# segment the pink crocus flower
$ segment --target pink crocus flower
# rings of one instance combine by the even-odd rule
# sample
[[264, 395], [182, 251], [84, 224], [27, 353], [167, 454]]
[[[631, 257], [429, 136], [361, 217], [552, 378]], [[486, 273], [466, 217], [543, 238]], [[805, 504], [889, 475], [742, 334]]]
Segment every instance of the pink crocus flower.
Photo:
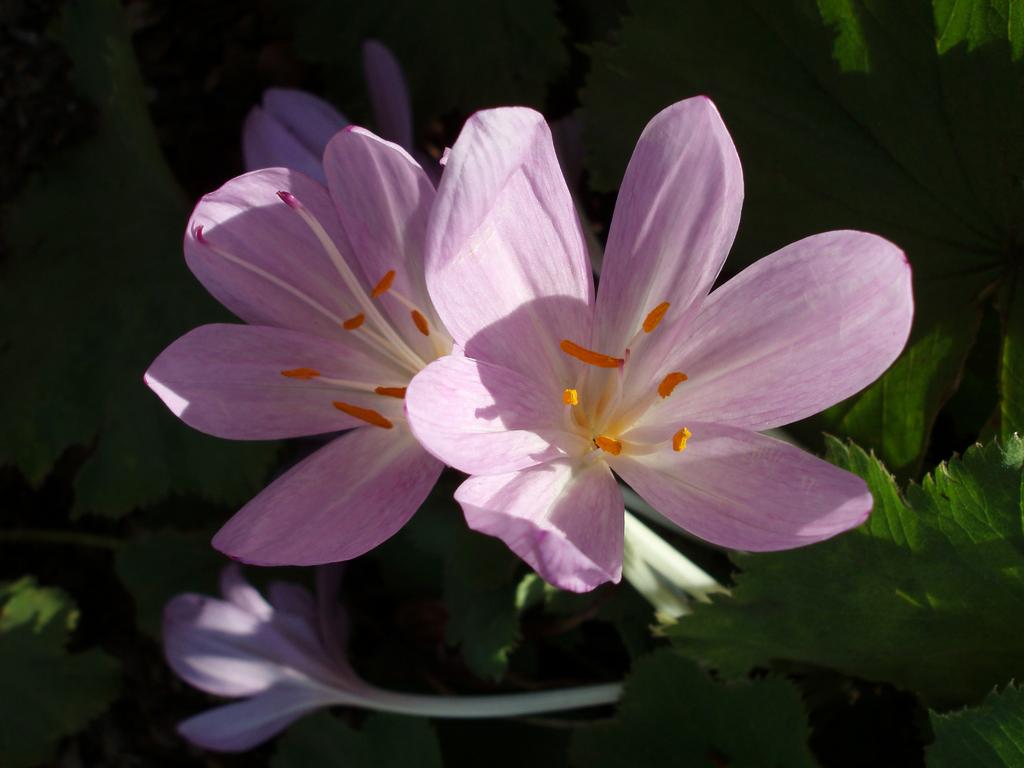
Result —
[[620, 578], [623, 552], [623, 502], [613, 472], [665, 517], [716, 546], [755, 551], [787, 549], [827, 539], [864, 521], [873, 503], [864, 481], [784, 442], [759, 433], [805, 418], [863, 389], [896, 359], [907, 340], [913, 313], [909, 265], [900, 249], [878, 236], [854, 231], [829, 232], [802, 239], [760, 260], [709, 294], [738, 229], [743, 192], [741, 165], [730, 137], [712, 101], [699, 96], [670, 106], [653, 119], [640, 137], [618, 195], [596, 300], [581, 229], [541, 115], [527, 109], [504, 107], [471, 117], [450, 154], [428, 233], [426, 280], [435, 308], [454, 338], [457, 353], [432, 362], [410, 385], [405, 405], [413, 433], [440, 459], [472, 476], [455, 493], [472, 528], [501, 538], [550, 583], [578, 592]]
[[[282, 88], [269, 88], [263, 93], [262, 104], [251, 109], [243, 125], [243, 151], [246, 169], [251, 170], [274, 167], [285, 167], [300, 171], [322, 183], [326, 183], [322, 162], [323, 153], [330, 139], [349, 124], [348, 119], [325, 100], [302, 90]], [[390, 50], [376, 40], [368, 40], [363, 44], [362, 53], [367, 90], [370, 97], [376, 127], [380, 136], [399, 145], [412, 154], [436, 183], [441, 173], [437, 163], [414, 149], [412, 113], [408, 89], [400, 65]]]
[[198, 202], [187, 227], [184, 246], [187, 264], [207, 289], [247, 325], [217, 324], [198, 327], [169, 346], [148, 369], [145, 380], [179, 418], [202, 432], [229, 439], [275, 439], [346, 431], [284, 474], [244, 507], [216, 535], [213, 544], [229, 556], [249, 563], [307, 565], [347, 560], [367, 552], [397, 531], [419, 507], [441, 472], [443, 465], [419, 446], [406, 425], [402, 401], [409, 379], [430, 361], [450, 351], [451, 341], [426, 293], [422, 257], [428, 217], [436, 192], [423, 169], [405, 150], [362, 129], [349, 128], [334, 136], [323, 157], [327, 189], [300, 172], [279, 168], [251, 172], [230, 181]]
[[213, 695], [243, 700], [214, 708], [182, 722], [177, 729], [187, 740], [203, 748], [220, 751], [243, 751], [266, 741], [306, 714], [322, 708], [339, 705], [428, 717], [483, 718], [547, 712], [612, 703], [620, 696], [622, 685], [613, 683], [531, 693], [461, 697], [408, 694], [381, 689], [361, 680], [344, 655], [344, 617], [320, 589], [321, 605], [302, 586], [277, 581], [269, 586], [267, 599], [245, 581], [238, 566], [228, 566], [221, 576], [222, 599], [189, 593], [176, 596], [165, 606], [163, 632], [165, 656], [176, 674], [191, 685]]

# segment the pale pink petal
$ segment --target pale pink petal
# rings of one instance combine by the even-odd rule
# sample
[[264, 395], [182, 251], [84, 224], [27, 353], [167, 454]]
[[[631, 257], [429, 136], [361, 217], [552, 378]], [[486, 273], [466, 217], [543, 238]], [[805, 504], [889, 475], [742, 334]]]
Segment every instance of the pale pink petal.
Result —
[[[403, 386], [409, 374], [361, 350], [357, 344], [344, 338], [327, 339], [300, 332], [261, 326], [218, 324], [198, 327], [168, 346], [146, 371], [145, 381], [181, 420], [201, 431], [227, 439], [274, 439], [334, 432], [366, 424], [333, 407], [335, 400], [373, 409], [392, 419], [402, 415], [401, 401], [369, 391], [356, 391], [330, 383], [327, 379], [351, 381], [372, 389], [378, 386]], [[321, 374], [318, 378], [305, 379], [282, 375], [306, 368]]]
[[514, 473], [471, 477], [454, 494], [463, 508], [468, 525], [475, 530], [500, 538], [548, 582], [562, 589], [577, 592], [588, 591], [606, 582], [618, 582], [621, 576], [623, 550], [624, 510], [622, 497], [614, 478], [603, 462], [582, 463], [559, 460]]
[[431, 220], [427, 252], [427, 283], [436, 308], [456, 342], [464, 346], [467, 355], [554, 382], [569, 376], [569, 364], [557, 345], [565, 337], [584, 344], [589, 337], [592, 278], [583, 234], [553, 149], [550, 132], [541, 114], [525, 108], [502, 108], [477, 113], [468, 120], [450, 153]]
[[332, 136], [348, 124], [347, 119], [327, 102], [305, 91], [271, 87], [264, 92], [261, 107], [254, 107], [247, 118], [243, 130], [243, 153], [247, 170], [276, 167], [284, 167], [299, 171], [323, 183], [321, 160], [324, 149]]
[[688, 333], [685, 320], [706, 296], [724, 263], [738, 229], [744, 191], [742, 170], [733, 142], [713, 103], [705, 97], [693, 97], [670, 106], [651, 119], [636, 145], [618, 195], [603, 262], [597, 306], [594, 349], [618, 357], [652, 310], [665, 301], [671, 304], [659, 328], [644, 338], [631, 361], [630, 385], [653, 378], [664, 356]]
[[323, 707], [349, 702], [350, 698], [330, 689], [301, 680], [290, 680], [279, 683], [257, 697], [207, 710], [178, 724], [178, 732], [191, 743], [205, 749], [224, 752], [238, 752], [250, 749], [270, 739], [301, 717]]
[[439, 476], [443, 465], [426, 452], [403, 427], [388, 429], [370, 426], [351, 431], [328, 444], [278, 478], [225, 524], [212, 540], [215, 547], [234, 559], [258, 565], [312, 565], [351, 559], [371, 550], [397, 532], [420, 506]]
[[423, 445], [447, 464], [470, 474], [497, 474], [521, 469], [556, 458], [568, 452], [583, 453], [589, 447], [584, 439], [562, 429], [565, 407], [561, 389], [547, 389], [535, 380], [503, 367], [459, 356], [448, 356], [435, 361], [414, 377], [407, 390], [405, 402], [410, 428]]
[[401, 295], [417, 306], [435, 332], [442, 329], [426, 290], [423, 262], [428, 219], [435, 194], [434, 187], [418, 163], [401, 147], [381, 139], [364, 129], [352, 128], [338, 134], [329, 144], [324, 157], [329, 189], [353, 259], [357, 263], [369, 286], [376, 285], [388, 271], [396, 271], [391, 290], [377, 300], [406, 341], [425, 359], [433, 359], [437, 354], [429, 338], [418, 330], [408, 307], [396, 295]]
[[675, 350], [668, 362], [690, 377], [672, 396], [650, 411], [644, 422], [659, 423], [681, 420], [714, 421], [759, 431], [797, 421], [818, 412], [858, 392], [879, 377], [899, 355], [908, 337], [913, 315], [910, 267], [900, 249], [876, 235], [844, 230], [812, 236], [791, 245], [755, 263], [712, 294], [691, 327], [688, 339]]
[[299, 214], [277, 196], [278, 191], [290, 192], [317, 218], [334, 241], [342, 244], [344, 236], [326, 189], [303, 174], [282, 168], [254, 171], [233, 179], [200, 200], [189, 221], [184, 242], [187, 263], [202, 283], [224, 305], [247, 323], [303, 330], [335, 338], [347, 333], [340, 324], [359, 311], [323, 246]]
[[389, 49], [376, 40], [368, 40], [363, 43], [362, 52], [364, 73], [377, 127], [382, 136], [411, 151], [413, 143], [411, 106], [407, 86], [399, 63]]
[[[872, 508], [872, 496], [863, 480], [789, 444], [753, 432], [724, 425], [694, 422], [686, 425], [692, 433], [683, 452], [675, 452], [670, 445], [671, 430], [661, 426], [648, 428], [648, 438], [664, 438], [663, 447], [647, 455], [615, 457], [609, 462], [616, 473], [661, 514], [697, 536], [719, 546], [740, 550], [761, 551], [788, 549], [821, 541], [861, 524]], [[640, 433], [623, 435], [623, 439], [639, 439]]]

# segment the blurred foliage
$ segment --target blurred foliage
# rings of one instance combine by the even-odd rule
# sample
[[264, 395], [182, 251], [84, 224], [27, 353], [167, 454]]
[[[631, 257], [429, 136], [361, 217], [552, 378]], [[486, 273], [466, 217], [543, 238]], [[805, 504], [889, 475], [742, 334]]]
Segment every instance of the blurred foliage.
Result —
[[464, 114], [482, 107], [513, 103], [543, 107], [548, 85], [568, 67], [568, 56], [562, 41], [566, 33], [558, 18], [554, 0], [494, 0], [485, 4], [471, 0], [449, 0], [426, 7], [416, 0], [386, 0], [370, 3], [339, 3], [328, 0], [305, 0], [306, 6], [296, 20], [295, 46], [302, 56], [324, 66], [329, 85], [335, 92], [361, 91], [361, 44], [365, 39], [377, 38], [394, 51], [404, 70], [416, 110], [427, 115], [442, 115], [455, 109]]
[[[730, 268], [734, 270], [796, 239], [822, 230], [850, 228], [881, 233], [906, 250], [914, 270], [917, 312], [912, 343], [890, 371], [865, 392], [812, 422], [877, 450], [893, 471], [913, 474], [920, 465], [937, 412], [955, 389], [977, 331], [981, 305], [992, 297], [997, 285], [1013, 282], [1020, 260], [1024, 221], [1024, 100], [1009, 95], [1024, 93], [1024, 9], [1010, 0], [912, 0], [896, 3], [867, 0], [789, 0], [769, 4], [704, 0], [633, 0], [616, 43], [593, 46], [593, 68], [583, 94], [593, 183], [606, 190], [617, 186], [630, 151], [644, 124], [660, 109], [677, 100], [703, 92], [713, 97], [736, 141], [746, 176], [746, 207]], [[1003, 376], [1007, 403], [1018, 399], [1019, 373]], [[1009, 420], [1017, 418], [1012, 405], [1002, 411]], [[1016, 367], [1012, 343], [1008, 364]]]
[[164, 605], [175, 595], [185, 592], [212, 594], [217, 592], [219, 573], [227, 562], [225, 557], [210, 547], [210, 534], [161, 531], [141, 535], [121, 546], [116, 553], [115, 567], [119, 579], [132, 596], [135, 606], [136, 621], [140, 631], [159, 640]]
[[442, 764], [439, 746], [431, 725], [427, 720], [384, 714], [371, 714], [358, 730], [325, 713], [319, 713], [303, 720], [289, 730], [281, 740], [270, 764], [271, 768], [400, 768], [416, 765], [425, 768], [440, 768]]
[[141, 383], [142, 373], [161, 348], [194, 325], [223, 316], [186, 268], [180, 246], [187, 205], [163, 160], [146, 113], [144, 93], [118, 6], [111, 0], [70, 3], [59, 32], [74, 64], [74, 84], [99, 110], [97, 134], [80, 145], [55, 154], [21, 196], [4, 210], [5, 233], [11, 248], [0, 287], [0, 374], [7, 388], [0, 402], [0, 460], [14, 463], [34, 482], [40, 482], [64, 451], [75, 445], [88, 446], [91, 452], [76, 477], [75, 511], [116, 517], [175, 493], [191, 493], [227, 503], [240, 502], [256, 491], [275, 452], [271, 444], [229, 444], [185, 429]]
[[449, 613], [445, 631], [446, 640], [451, 644], [460, 646], [463, 657], [471, 670], [480, 677], [500, 679], [508, 665], [508, 656], [519, 640], [519, 612], [517, 608], [517, 589], [514, 577], [520, 569], [520, 561], [498, 540], [478, 534], [459, 524], [444, 566], [444, 601]]
[[69, 597], [58, 589], [39, 587], [30, 576], [12, 583], [0, 584], [0, 676], [3, 694], [0, 698], [0, 757], [7, 768], [18, 768], [35, 765], [52, 757], [58, 740], [82, 728], [109, 706], [117, 693], [120, 667], [113, 658], [96, 649], [71, 654], [65, 649], [78, 618], [78, 612]]
[[573, 736], [572, 755], [576, 765], [598, 768], [653, 768], [670, 765], [748, 768], [760, 766], [785, 766], [789, 768], [811, 768], [815, 763], [806, 745], [809, 732], [799, 693], [791, 683], [778, 678], [731, 684], [716, 683], [693, 662], [664, 649], [637, 662], [626, 684], [626, 692], [616, 722], [581, 728]]
[[[85, 616], [62, 591], [23, 577], [0, 588], [0, 764], [137, 762], [157, 766], [524, 765], [920, 765], [932, 706], [929, 766], [1020, 765], [1021, 698], [1024, 562], [1021, 515], [1024, 401], [1024, 5], [1014, 0], [736, 0], [562, 0], [338, 3], [325, 0], [205, 3], [194, 0], [18, 0], [0, 10], [0, 140], [9, 158], [1, 190], [18, 193], [2, 210], [0, 462], [16, 466], [37, 490], [0, 475], [4, 518], [18, 527], [0, 538], [0, 579], [32, 572], [71, 591]], [[668, 103], [702, 92], [714, 97], [738, 146], [746, 177], [747, 204], [730, 271], [806, 234], [837, 227], [876, 231], [904, 247], [914, 267], [917, 314], [912, 346], [877, 385], [795, 430], [810, 442], [825, 428], [880, 454], [832, 440], [830, 459], [866, 478], [876, 497], [876, 512], [861, 529], [806, 550], [732, 557], [739, 573], [732, 591], [669, 628], [655, 627], [652, 609], [626, 584], [575, 596], [547, 586], [496, 540], [468, 531], [451, 494], [461, 478], [449, 471], [413, 522], [377, 551], [346, 566], [343, 592], [353, 620], [352, 663], [374, 683], [410, 690], [479, 693], [541, 689], [617, 679], [633, 666], [622, 707], [513, 721], [425, 721], [350, 712], [307, 717], [272, 745], [238, 757], [204, 755], [173, 735], [174, 723], [204, 707], [205, 697], [172, 680], [156, 645], [163, 602], [178, 591], [214, 592], [221, 558], [208, 547], [209, 531], [268, 478], [277, 446], [214, 441], [179, 424], [141, 383], [142, 371], [162, 347], [192, 326], [225, 318], [188, 271], [179, 246], [190, 199], [240, 170], [239, 122], [264, 85], [308, 86], [359, 121], [368, 115], [359, 45], [371, 36], [393, 48], [410, 84], [419, 142], [434, 152], [452, 143], [466, 114], [491, 104], [530, 104], [554, 118], [575, 112], [585, 123], [590, 188], [576, 191], [597, 232], [606, 231], [619, 178], [642, 126]], [[982, 437], [986, 441], [901, 491], [889, 470], [908, 478]], [[676, 539], [696, 562], [726, 563], [722, 554]]]
[[1002, 446], [995, 442], [970, 449], [962, 459], [953, 459], [901, 495], [894, 479], [878, 460], [857, 447], [830, 440], [831, 460], [866, 479], [876, 503], [869, 521], [856, 530], [815, 546], [779, 553], [734, 556], [741, 572], [732, 597], [716, 598], [669, 630], [677, 647], [734, 676], [776, 660], [810, 663], [877, 681], [886, 681], [918, 693], [935, 706], [951, 706], [980, 700], [993, 686], [1024, 675], [1021, 644], [1024, 597], [1024, 532], [1021, 525], [1021, 468], [1024, 461], [1024, 441], [1014, 436]]
[[943, 715], [932, 714], [932, 723], [935, 733], [935, 743], [927, 751], [929, 768], [1008, 768], [1024, 765], [1024, 691], [1010, 683], [1002, 692], [993, 691], [981, 706]]

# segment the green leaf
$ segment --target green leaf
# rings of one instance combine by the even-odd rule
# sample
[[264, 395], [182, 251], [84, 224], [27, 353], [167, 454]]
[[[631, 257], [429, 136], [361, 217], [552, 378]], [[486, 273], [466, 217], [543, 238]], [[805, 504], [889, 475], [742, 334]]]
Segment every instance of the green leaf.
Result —
[[1007, 291], [1009, 297], [1005, 302], [1003, 344], [1000, 363], [1000, 379], [999, 383], [1000, 399], [1000, 427], [1002, 438], [1007, 439], [1017, 432], [1024, 433], [1024, 274], [1018, 273], [1017, 277]]
[[135, 604], [136, 622], [141, 631], [157, 639], [160, 635], [163, 609], [168, 600], [175, 595], [184, 592], [216, 594], [219, 572], [228, 561], [210, 546], [210, 536], [206, 534], [166, 531], [156, 533], [144, 534], [124, 544], [117, 552], [115, 566], [118, 577], [132, 596]]
[[180, 246], [188, 205], [162, 158], [146, 111], [144, 94], [120, 8], [113, 0], [68, 3], [61, 35], [74, 63], [75, 86], [96, 105], [99, 115], [97, 133], [85, 143], [54, 156], [2, 217], [10, 250], [0, 294], [0, 375], [6, 386], [0, 402], [0, 462], [14, 462], [32, 482], [40, 482], [56, 460], [72, 444], [94, 447], [76, 479], [76, 511], [116, 516], [165, 497], [172, 489], [227, 503], [243, 501], [256, 490], [274, 453], [273, 444], [229, 444], [194, 432], [178, 422], [142, 383], [142, 372], [163, 347], [194, 325], [224, 317], [186, 268]]
[[1024, 676], [1020, 639], [1024, 629], [1024, 535], [1021, 524], [1021, 465], [1024, 460], [1024, 442], [1013, 437], [1002, 447], [997, 443], [971, 447], [963, 457], [941, 465], [919, 485], [910, 485], [904, 497], [882, 463], [858, 448], [830, 440], [831, 460], [864, 478], [876, 499], [869, 521], [857, 529], [821, 544], [786, 552], [733, 557], [741, 570], [731, 597], [714, 599], [668, 630], [679, 647], [733, 675], [776, 660], [810, 663], [919, 692], [936, 707], [977, 701], [999, 681]]
[[77, 612], [72, 601], [61, 590], [38, 587], [32, 577], [24, 577], [16, 582], [0, 585], [0, 677], [3, 681], [0, 703], [0, 752], [7, 768], [26, 768], [52, 759], [58, 740], [78, 731], [108, 707], [117, 693], [119, 681], [119, 665], [114, 659], [96, 649], [69, 655], [64, 647], [77, 619]]
[[270, 768], [404, 768], [415, 765], [425, 768], [441, 768], [442, 764], [439, 746], [432, 726], [427, 720], [383, 714], [371, 714], [358, 731], [324, 711], [304, 719], [290, 729], [280, 740]]
[[515, 578], [520, 562], [500, 540], [476, 533], [460, 525], [454, 536], [453, 548], [445, 562], [443, 598], [449, 614], [445, 629], [447, 643], [459, 646], [461, 654], [468, 667], [478, 676], [495, 680], [501, 679], [507, 667], [509, 656], [519, 641], [519, 606], [526, 607], [529, 603], [519, 591]]
[[872, 0], [787, 0], [771, 3], [704, 0], [633, 0], [616, 42], [593, 47], [593, 67], [583, 94], [593, 183], [603, 189], [616, 188], [639, 131], [658, 110], [677, 100], [705, 92], [715, 100], [737, 144], [746, 175], [745, 215], [729, 266], [732, 270], [812, 232], [848, 228], [877, 232], [904, 248], [914, 268], [917, 314], [911, 343], [902, 359], [871, 389], [815, 421], [815, 426], [842, 432], [879, 452], [893, 470], [909, 474], [919, 465], [937, 412], [952, 392], [976, 334], [980, 306], [1013, 258], [1024, 226], [1024, 100], [1010, 96], [1024, 92], [1024, 41], [1019, 4], [1006, 0], [944, 0], [889, 3]]
[[991, 693], [981, 706], [943, 715], [932, 712], [930, 716], [936, 742], [927, 751], [927, 765], [931, 768], [1017, 768], [1024, 765], [1024, 691], [1011, 684], [1004, 691]]
[[427, 14], [416, 0], [388, 0], [372, 3], [338, 3], [327, 0], [314, 0], [296, 22], [295, 50], [309, 60], [326, 64], [333, 89], [362, 89], [361, 44], [367, 38], [377, 38], [390, 47], [400, 61], [419, 115], [424, 118], [457, 109], [465, 113], [491, 104], [544, 104], [548, 84], [568, 68], [568, 55], [562, 43], [564, 33], [553, 0], [493, 0], [484, 4], [473, 0], [452, 0], [432, 5]]
[[782, 678], [727, 684], [716, 683], [696, 665], [667, 649], [640, 660], [628, 680], [616, 723], [578, 728], [574, 735], [571, 750], [573, 764], [595, 768], [660, 768], [668, 765], [749, 767], [772, 766], [795, 768], [815, 765], [807, 748], [809, 730], [798, 690]]

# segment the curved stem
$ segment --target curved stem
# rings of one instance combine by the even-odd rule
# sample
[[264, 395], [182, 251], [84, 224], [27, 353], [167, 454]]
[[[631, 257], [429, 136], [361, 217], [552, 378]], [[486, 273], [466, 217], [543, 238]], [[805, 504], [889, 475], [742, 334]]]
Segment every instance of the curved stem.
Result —
[[366, 708], [392, 713], [442, 718], [473, 719], [518, 716], [582, 708], [614, 703], [621, 697], [623, 687], [621, 683], [604, 684], [548, 691], [480, 696], [440, 696], [400, 693], [377, 689], [363, 702]]

